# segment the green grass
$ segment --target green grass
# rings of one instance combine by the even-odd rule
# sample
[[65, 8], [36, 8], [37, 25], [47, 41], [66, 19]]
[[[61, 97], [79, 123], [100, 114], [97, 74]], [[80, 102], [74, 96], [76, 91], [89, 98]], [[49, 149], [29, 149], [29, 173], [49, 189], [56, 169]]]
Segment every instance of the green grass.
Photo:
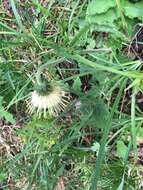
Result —
[[[141, 185], [142, 174], [139, 173], [142, 169], [142, 165], [138, 163], [139, 159], [140, 144], [138, 139], [142, 140], [143, 136], [142, 124], [143, 120], [141, 103], [137, 103], [142, 99], [143, 83], [142, 61], [137, 56], [128, 56], [125, 49], [124, 44], [129, 44], [134, 36], [134, 29], [135, 25], [142, 22], [142, 15], [139, 8], [143, 6], [142, 1], [135, 4], [128, 1], [109, 1], [105, 5], [104, 0], [100, 1], [75, 0], [71, 1], [49, 1], [41, 2], [37, 0], [27, 1], [22, 1], [10, 0], [8, 4], [0, 0], [0, 120], [0, 188], [7, 190], [11, 189], [58, 190], [121, 190], [125, 189], [137, 190], [142, 189]], [[35, 86], [36, 80], [41, 82], [42, 79], [59, 81], [70, 94], [70, 99], [67, 108], [57, 116], [53, 117], [47, 114], [46, 118], [40, 118], [35, 114], [30, 114], [27, 110], [27, 105]], [[137, 16], [135, 11], [131, 11], [136, 6], [139, 14]], [[102, 6], [100, 10], [95, 7]], [[61, 185], [61, 189], [57, 186]]]

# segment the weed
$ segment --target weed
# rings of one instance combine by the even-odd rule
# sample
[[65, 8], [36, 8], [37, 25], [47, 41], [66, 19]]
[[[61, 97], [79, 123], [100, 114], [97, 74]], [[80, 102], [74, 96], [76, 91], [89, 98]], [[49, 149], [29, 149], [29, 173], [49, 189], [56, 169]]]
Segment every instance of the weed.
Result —
[[[0, 120], [0, 188], [4, 189], [71, 190], [105, 190], [142, 189], [142, 149], [143, 139], [142, 123], [143, 119], [142, 114], [143, 91], [142, 54], [143, 32], [142, 28], [143, 14], [143, 2], [138, 0], [134, 1], [124, 0], [90, 0], [67, 1], [61, 0], [42, 1], [34, 0], [28, 1], [2, 0], [0, 4]], [[34, 90], [32, 104], [40, 117], [37, 117], [30, 104], [31, 115], [27, 110], [27, 101]]]

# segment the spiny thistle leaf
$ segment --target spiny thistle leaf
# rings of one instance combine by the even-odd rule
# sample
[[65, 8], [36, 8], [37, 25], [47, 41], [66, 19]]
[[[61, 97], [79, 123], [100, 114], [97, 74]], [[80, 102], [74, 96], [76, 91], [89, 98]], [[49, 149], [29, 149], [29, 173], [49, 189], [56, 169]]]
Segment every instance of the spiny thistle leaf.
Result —
[[116, 1], [110, 0], [106, 1], [108, 0], [92, 0], [89, 4], [87, 10], [87, 15], [94, 15], [98, 14], [105, 13], [108, 9], [116, 6]]

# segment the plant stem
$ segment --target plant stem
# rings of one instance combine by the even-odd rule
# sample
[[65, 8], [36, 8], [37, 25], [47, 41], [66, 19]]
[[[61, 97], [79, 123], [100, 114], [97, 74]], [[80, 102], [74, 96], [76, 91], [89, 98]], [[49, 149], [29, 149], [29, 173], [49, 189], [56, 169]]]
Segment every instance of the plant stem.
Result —
[[39, 85], [42, 84], [43, 81], [42, 80], [41, 73], [42, 75], [43, 70], [47, 68], [49, 65], [53, 64], [57, 64], [62, 62], [66, 59], [62, 58], [60, 59], [54, 60], [50, 60], [46, 63], [40, 66], [37, 71], [36, 76], [36, 80]]
[[77, 61], [82, 63], [91, 67], [105, 71], [106, 71], [117, 74], [128, 77], [133, 78], [143, 79], [143, 73], [139, 72], [131, 71], [122, 71], [115, 68], [103, 65], [98, 64], [95, 62], [89, 60], [79, 55], [75, 55], [71, 56]]
[[135, 107], [136, 95], [137, 91], [136, 88], [137, 87], [133, 88], [133, 90], [131, 102], [131, 129], [132, 141], [134, 153], [134, 158], [136, 162], [138, 158], [137, 148], [136, 137], [136, 128], [135, 113]]
[[74, 52], [67, 51], [69, 50], [60, 46], [57, 45], [59, 44], [52, 43], [48, 43], [47, 46], [55, 50], [58, 55], [66, 58], [67, 59], [71, 59], [84, 64], [96, 69], [102, 70], [103, 71], [107, 71], [111, 73], [118, 74], [122, 76], [143, 80], [143, 72], [135, 71], [124, 71], [117, 69], [118, 68], [102, 65], [97, 63], [89, 60], [78, 54], [74, 54]]

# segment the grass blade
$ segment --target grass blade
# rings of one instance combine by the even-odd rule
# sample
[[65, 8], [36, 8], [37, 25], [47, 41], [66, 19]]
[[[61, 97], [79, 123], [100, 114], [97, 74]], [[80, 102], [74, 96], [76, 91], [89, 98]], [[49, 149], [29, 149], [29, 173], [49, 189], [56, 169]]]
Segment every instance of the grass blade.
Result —
[[106, 121], [105, 128], [101, 141], [101, 144], [98, 155], [95, 168], [95, 171], [93, 175], [91, 183], [91, 187], [90, 190], [97, 190], [97, 187], [100, 174], [101, 170], [101, 165], [104, 158], [105, 152], [105, 148], [107, 141], [108, 137], [112, 124], [112, 118], [114, 114], [116, 108], [118, 104], [119, 104], [123, 89], [124, 89], [126, 82], [126, 80], [123, 81], [125, 82], [123, 82], [117, 97], [113, 105], [113, 107], [110, 114], [110, 118], [109, 119], [107, 123]]
[[136, 90], [137, 89], [133, 88], [133, 92], [131, 100], [131, 131], [132, 139], [134, 154], [134, 158], [136, 162], [138, 158], [137, 148], [136, 137], [136, 126], [135, 115], [135, 111], [136, 97]]
[[16, 7], [14, 0], [9, 0], [14, 14], [19, 27], [21, 31], [24, 31], [24, 27], [21, 21], [20, 15], [19, 15], [17, 10]]

